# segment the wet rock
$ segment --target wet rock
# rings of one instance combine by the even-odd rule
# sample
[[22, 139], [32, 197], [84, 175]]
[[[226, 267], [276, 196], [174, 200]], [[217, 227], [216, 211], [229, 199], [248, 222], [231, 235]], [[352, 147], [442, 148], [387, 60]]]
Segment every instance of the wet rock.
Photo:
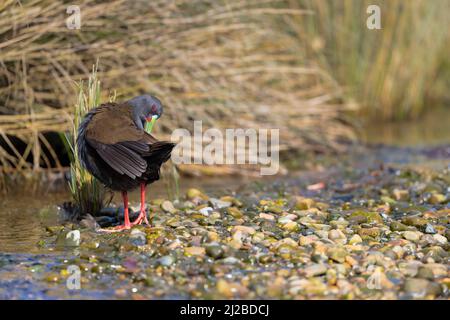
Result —
[[327, 266], [324, 264], [313, 264], [303, 269], [303, 271], [306, 277], [309, 278], [325, 274], [327, 271]]
[[66, 230], [62, 230], [58, 235], [56, 241], [56, 245], [58, 246], [73, 247], [77, 247], [80, 245], [81, 239], [81, 234], [79, 230], [69, 230], [71, 231]]
[[265, 236], [263, 232], [257, 232], [253, 235], [252, 240], [253, 243], [258, 243], [262, 242], [265, 238]]
[[210, 200], [209, 201], [212, 206], [217, 209], [221, 209], [230, 207], [232, 204], [232, 202], [230, 201], [225, 201], [218, 199], [214, 198], [210, 198]]
[[342, 231], [338, 229], [333, 229], [335, 230], [330, 230], [328, 233], [328, 239], [329, 239], [338, 244], [346, 244], [347, 242], [347, 238], [345, 234]]
[[354, 221], [358, 223], [378, 223], [382, 224], [383, 220], [379, 213], [375, 212], [374, 212], [355, 211], [350, 215], [349, 220]]
[[320, 280], [320, 278], [312, 278], [310, 279], [302, 279], [296, 280], [291, 282], [289, 292], [290, 293], [294, 295], [300, 293], [308, 295], [317, 296], [321, 296], [325, 294], [327, 290], [327, 287], [325, 283]]
[[299, 230], [298, 229], [298, 223], [294, 221], [292, 221], [287, 223], [282, 226], [283, 229], [291, 232]]
[[422, 264], [420, 261], [410, 261], [408, 262], [400, 262], [398, 265], [399, 271], [404, 275], [408, 277], [413, 277], [417, 275], [420, 266], [421, 268]]
[[224, 196], [220, 198], [221, 201], [228, 202], [232, 203], [232, 205], [238, 207], [242, 207], [243, 205], [243, 203], [239, 200], [234, 197], [230, 196]]
[[211, 257], [215, 259], [219, 259], [223, 257], [224, 253], [222, 246], [217, 243], [212, 243], [207, 246], [206, 247], [206, 254]]
[[349, 244], [353, 245], [358, 244], [363, 242], [362, 238], [357, 234], [356, 234], [354, 235], [353, 235], [349, 241]]
[[394, 189], [392, 193], [395, 200], [400, 201], [405, 201], [409, 199], [409, 192], [408, 190], [400, 189]]
[[402, 223], [409, 226], [414, 226], [418, 228], [420, 230], [424, 230], [427, 224], [428, 224], [428, 220], [420, 217], [410, 216], [408, 217], [404, 217], [406, 218], [402, 219]]
[[448, 242], [447, 238], [439, 234], [434, 234], [433, 237], [439, 244], [444, 245]]
[[349, 225], [349, 222], [346, 220], [342, 218], [337, 219], [339, 220], [334, 220], [330, 221], [330, 225], [334, 228], [338, 229], [343, 230]]
[[246, 294], [248, 290], [247, 288], [238, 283], [234, 282], [229, 282], [223, 279], [219, 279], [217, 283], [216, 288], [219, 294], [223, 295], [227, 298], [231, 298], [234, 296], [242, 296]]
[[174, 206], [172, 202], [166, 200], [161, 203], [161, 209], [166, 212], [173, 214], [176, 214], [178, 211]]
[[345, 262], [345, 259], [348, 254], [346, 250], [344, 248], [336, 247], [332, 247], [328, 249], [327, 254], [329, 258], [330, 259], [337, 262], [341, 263]]
[[318, 236], [312, 235], [308, 236], [301, 236], [299, 239], [299, 244], [302, 246], [307, 246], [312, 244], [319, 239], [316, 237]]
[[438, 193], [432, 193], [428, 200], [429, 203], [432, 204], [436, 204], [445, 203], [447, 200], [446, 196], [442, 194]]
[[205, 216], [208, 216], [212, 214], [213, 212], [213, 208], [209, 207], [204, 207], [200, 209], [199, 208], [199, 213]]
[[131, 232], [129, 238], [131, 243], [136, 246], [142, 246], [146, 244], [147, 242], [146, 234], [138, 229], [134, 228]]
[[230, 207], [228, 208], [227, 209], [227, 213], [233, 217], [237, 219], [239, 219], [243, 217], [243, 215], [242, 213], [238, 208], [234, 207]]
[[416, 276], [418, 278], [427, 279], [431, 280], [435, 278], [434, 277], [432, 270], [428, 268], [424, 267], [420, 267]]
[[237, 232], [242, 232], [244, 234], [248, 235], [252, 235], [256, 233], [256, 230], [252, 227], [240, 225], [233, 227], [231, 233], [234, 234]]
[[364, 239], [364, 237], [378, 238], [381, 234], [381, 232], [380, 228], [374, 227], [372, 228], [362, 228], [358, 230], [358, 234]]
[[64, 226], [56, 225], [58, 226], [48, 226], [46, 227], [46, 231], [53, 235], [55, 235], [61, 232], [64, 228]]
[[283, 208], [281, 206], [275, 205], [268, 205], [264, 206], [264, 211], [273, 213], [277, 214], [281, 214], [283, 212]]
[[448, 268], [447, 266], [443, 264], [434, 263], [431, 263], [424, 265], [422, 268], [430, 271], [434, 278], [446, 277], [448, 274]]
[[290, 217], [284, 216], [282, 217], [280, 217], [277, 222], [281, 224], [285, 224], [289, 223], [293, 221]]
[[283, 293], [284, 289], [286, 286], [286, 280], [282, 277], [276, 277], [274, 281], [268, 284], [267, 289], [267, 295], [270, 297], [274, 298], [278, 297]]
[[175, 263], [175, 259], [174, 257], [170, 255], [166, 255], [158, 259], [157, 262], [158, 264], [163, 266], [168, 267], [174, 264]]
[[204, 256], [206, 252], [205, 248], [201, 247], [188, 247], [184, 249], [184, 254], [187, 256]]
[[420, 239], [422, 235], [422, 233], [417, 231], [404, 231], [403, 234], [402, 234], [405, 239], [414, 242], [418, 242]]
[[272, 214], [263, 213], [260, 213], [259, 216], [260, 218], [270, 220], [272, 221], [276, 219], [275, 218]]
[[315, 201], [313, 199], [305, 198], [298, 197], [296, 200], [295, 208], [299, 210], [306, 210], [311, 208], [315, 205]]
[[227, 257], [221, 260], [223, 264], [231, 265], [235, 265], [240, 263], [240, 260], [235, 257], [229, 256], [231, 257]]
[[424, 232], [428, 234], [435, 234], [436, 232], [436, 231], [432, 225], [428, 223], [427, 223], [425, 227]]
[[404, 288], [405, 293], [409, 294], [416, 298], [423, 298], [429, 295], [433, 296], [437, 296], [441, 294], [442, 289], [438, 283], [431, 282], [425, 279], [409, 278], [411, 279], [406, 279], [404, 285], [403, 290]]
[[68, 246], [79, 246], [80, 244], [81, 238], [81, 234], [79, 230], [72, 230], [67, 233], [65, 239], [65, 245]]
[[186, 197], [190, 200], [192, 200], [198, 198], [205, 200], [208, 200], [208, 196], [207, 196], [199, 190], [194, 188], [190, 188], [192, 189], [188, 189], [186, 193]]
[[390, 227], [391, 231], [407, 231], [409, 227], [397, 221], [393, 221], [390, 223]]

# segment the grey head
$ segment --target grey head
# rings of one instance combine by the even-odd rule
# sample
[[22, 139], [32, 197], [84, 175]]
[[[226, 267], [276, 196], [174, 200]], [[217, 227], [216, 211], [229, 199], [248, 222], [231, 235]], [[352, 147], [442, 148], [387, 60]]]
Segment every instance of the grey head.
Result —
[[138, 128], [142, 130], [144, 129], [146, 121], [150, 121], [153, 116], [157, 116], [157, 118], [161, 117], [163, 112], [163, 108], [160, 100], [154, 96], [148, 95], [142, 95], [131, 99], [127, 101], [127, 105], [128, 104], [132, 106], [132, 114], [133, 120]]

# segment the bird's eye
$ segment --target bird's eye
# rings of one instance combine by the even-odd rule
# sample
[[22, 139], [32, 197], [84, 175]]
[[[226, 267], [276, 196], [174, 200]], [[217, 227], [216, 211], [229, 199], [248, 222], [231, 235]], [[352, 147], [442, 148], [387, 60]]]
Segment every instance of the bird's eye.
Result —
[[152, 105], [151, 111], [152, 113], [156, 113], [157, 109], [156, 105]]

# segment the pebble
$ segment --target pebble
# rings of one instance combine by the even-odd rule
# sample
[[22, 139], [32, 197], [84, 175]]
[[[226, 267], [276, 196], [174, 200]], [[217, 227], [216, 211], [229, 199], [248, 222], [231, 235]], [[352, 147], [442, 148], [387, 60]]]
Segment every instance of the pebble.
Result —
[[396, 221], [393, 221], [390, 223], [390, 227], [391, 231], [407, 231], [409, 227], [400, 222]]
[[238, 208], [234, 207], [230, 207], [228, 208], [227, 209], [227, 213], [233, 217], [237, 219], [239, 219], [243, 217], [243, 215], [242, 213]]
[[362, 238], [357, 234], [356, 234], [352, 236], [349, 241], [349, 244], [353, 245], [358, 244], [363, 242]]
[[344, 262], [347, 255], [348, 255], [347, 251], [343, 248], [337, 247], [332, 247], [328, 249], [327, 254], [330, 259], [337, 262], [342, 263]]
[[295, 208], [299, 210], [306, 210], [311, 208], [315, 205], [315, 201], [312, 199], [307, 198], [303, 198], [299, 197], [296, 201]]
[[244, 233], [242, 234], [247, 234], [252, 235], [256, 233], [256, 230], [252, 227], [240, 225], [233, 227], [231, 233], [233, 234], [239, 231], [240, 232]]
[[317, 236], [313, 235], [309, 235], [311, 236], [300, 236], [299, 240], [299, 244], [302, 246], [305, 246], [313, 244], [314, 242], [318, 240]]
[[427, 223], [425, 228], [424, 232], [428, 234], [435, 234], [436, 232], [434, 228], [431, 224]]
[[414, 278], [406, 279], [403, 288], [406, 293], [411, 295], [415, 298], [423, 298], [428, 295], [436, 296], [440, 294], [442, 290], [438, 283], [431, 282], [425, 279]]
[[205, 248], [201, 247], [197, 247], [196, 246], [192, 247], [186, 247], [184, 250], [184, 254], [187, 256], [204, 256], [206, 252]]
[[186, 193], [186, 197], [191, 200], [195, 199], [196, 198], [200, 198], [204, 200], [206, 200], [209, 198], [199, 190], [194, 188], [189, 188]]
[[408, 190], [400, 189], [394, 189], [392, 193], [395, 200], [400, 201], [405, 201], [409, 199], [409, 192]]
[[438, 204], [443, 203], [447, 200], [445, 195], [437, 193], [433, 193], [428, 200], [430, 204]]
[[72, 230], [67, 233], [65, 237], [65, 245], [68, 246], [79, 246], [80, 244], [81, 239], [81, 235], [79, 230]]
[[282, 224], [286, 224], [292, 222], [292, 219], [290, 217], [284, 216], [278, 219], [278, 223]]
[[306, 277], [308, 278], [316, 276], [325, 274], [327, 271], [327, 266], [324, 264], [312, 264], [303, 269], [303, 271]]
[[404, 231], [403, 234], [402, 234], [405, 239], [414, 242], [418, 242], [422, 234], [421, 232], [409, 231]]
[[217, 209], [221, 209], [229, 207], [232, 205], [232, 202], [225, 201], [218, 199], [214, 198], [210, 198], [209, 200], [212, 206]]
[[443, 245], [447, 244], [448, 241], [447, 238], [439, 234], [434, 234], [433, 237], [439, 244]]
[[161, 209], [162, 209], [166, 212], [173, 214], [177, 213], [178, 210], [176, 209], [171, 201], [166, 200], [161, 203]]
[[298, 223], [294, 221], [290, 221], [292, 222], [289, 222], [283, 225], [282, 228], [288, 231], [296, 231], [298, 228]]
[[209, 207], [204, 207], [198, 210], [200, 214], [205, 215], [203, 216], [208, 216], [213, 212], [213, 208]]
[[399, 271], [404, 275], [410, 277], [414, 277], [417, 275], [419, 268], [419, 267], [423, 265], [420, 261], [410, 261], [406, 262], [400, 262], [398, 265]]
[[381, 235], [381, 231], [380, 228], [374, 227], [372, 228], [362, 228], [358, 230], [358, 234], [362, 237], [364, 238], [365, 237], [377, 238]]
[[175, 263], [175, 259], [174, 257], [170, 255], [166, 255], [158, 259], [157, 262], [158, 263], [163, 266], [168, 266], [166, 267], [173, 265]]
[[275, 219], [274, 215], [265, 213], [260, 213], [259, 216], [260, 218], [273, 221], [274, 219], [275, 221]]
[[229, 282], [223, 279], [219, 279], [217, 283], [216, 288], [219, 294], [223, 295], [227, 298], [231, 298], [234, 296], [240, 296], [245, 294], [248, 290], [248, 289], [238, 283]]
[[347, 242], [347, 238], [345, 234], [342, 231], [338, 229], [333, 229], [328, 232], [328, 239], [329, 239], [336, 243], [341, 244], [346, 244]]
[[224, 253], [224, 251], [221, 245], [217, 243], [212, 243], [206, 246], [206, 254], [211, 257], [215, 259], [219, 259], [223, 257]]

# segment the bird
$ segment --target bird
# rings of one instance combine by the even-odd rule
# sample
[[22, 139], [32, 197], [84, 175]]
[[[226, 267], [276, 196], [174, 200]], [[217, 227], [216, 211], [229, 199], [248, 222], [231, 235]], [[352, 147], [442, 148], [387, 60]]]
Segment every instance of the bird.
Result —
[[[149, 94], [145, 94], [120, 103], [111, 102], [99, 105], [88, 112], [81, 121], [78, 129], [76, 142], [78, 151], [78, 158], [82, 166], [108, 188], [122, 193], [124, 208], [124, 223], [109, 230], [120, 231], [129, 229], [135, 225], [144, 223], [150, 226], [145, 210], [145, 190], [147, 185], [160, 179], [160, 169], [163, 163], [169, 160], [175, 144], [171, 142], [158, 140], [145, 130], [147, 125], [152, 125], [163, 113], [163, 106], [159, 99]], [[130, 222], [128, 206], [128, 192], [140, 187], [141, 202], [139, 215], [134, 222]]]

